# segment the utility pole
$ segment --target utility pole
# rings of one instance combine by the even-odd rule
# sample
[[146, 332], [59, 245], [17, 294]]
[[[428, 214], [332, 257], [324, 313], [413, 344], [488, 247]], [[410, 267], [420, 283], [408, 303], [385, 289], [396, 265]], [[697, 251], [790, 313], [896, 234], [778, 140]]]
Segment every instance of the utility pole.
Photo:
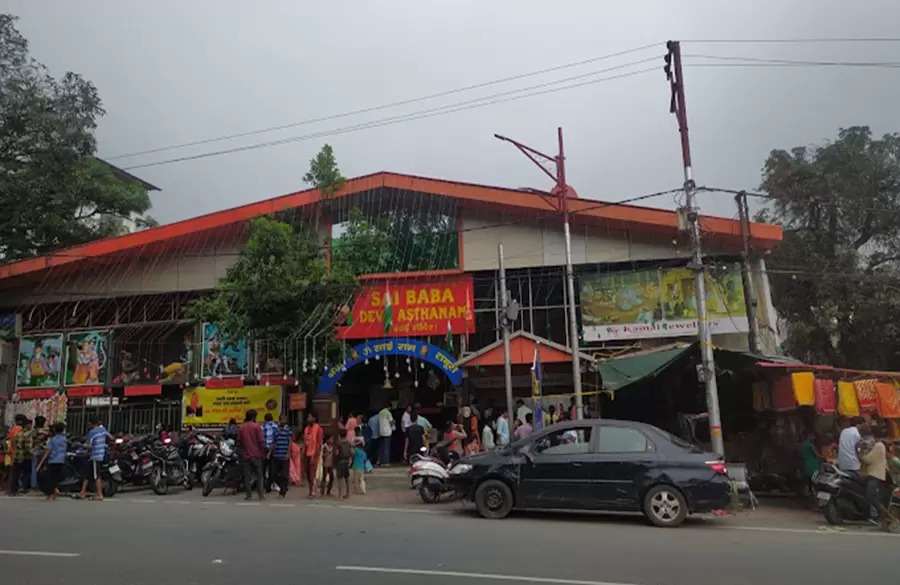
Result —
[[508, 418], [509, 441], [512, 442], [512, 428], [515, 417], [512, 382], [512, 376], [510, 356], [510, 339], [508, 313], [509, 301], [506, 283], [505, 263], [502, 242], [498, 247], [500, 301], [501, 305], [500, 309], [501, 313], [500, 323], [502, 334], [504, 353], [504, 371], [507, 408], [509, 419]]
[[694, 271], [696, 299], [698, 319], [698, 333], [701, 357], [701, 366], [698, 370], [698, 377], [705, 383], [712, 449], [718, 454], [724, 455], [724, 450], [715, 366], [706, 299], [705, 269], [702, 256], [699, 211], [696, 205], [696, 185], [693, 179], [692, 166], [687, 118], [680, 45], [679, 41], [669, 41], [667, 45], [668, 53], [665, 58], [665, 71], [671, 86], [670, 112], [676, 115], [680, 133], [684, 175], [685, 209], [692, 248], [692, 259], [689, 267]]
[[734, 197], [738, 206], [742, 241], [742, 251], [741, 270], [747, 316], [749, 323], [748, 339], [750, 351], [757, 354], [761, 353], [759, 329], [759, 323], [757, 317], [758, 301], [750, 267], [750, 231], [749, 210], [746, 192], [742, 191]]
[[[565, 246], [566, 281], [568, 300], [567, 306], [572, 357], [573, 389], [576, 402], [576, 418], [581, 421], [584, 412], [580, 360], [580, 349], [575, 302], [574, 283], [575, 279], [572, 261], [572, 254], [569, 207], [565, 170], [565, 162], [562, 127], [558, 131], [558, 153], [555, 157], [547, 155], [510, 138], [495, 134], [496, 138], [514, 145], [556, 183], [555, 189], [549, 193], [533, 190], [549, 201], [558, 198], [559, 209], [563, 217]], [[555, 167], [555, 174], [547, 169], [539, 159], [553, 163]]]

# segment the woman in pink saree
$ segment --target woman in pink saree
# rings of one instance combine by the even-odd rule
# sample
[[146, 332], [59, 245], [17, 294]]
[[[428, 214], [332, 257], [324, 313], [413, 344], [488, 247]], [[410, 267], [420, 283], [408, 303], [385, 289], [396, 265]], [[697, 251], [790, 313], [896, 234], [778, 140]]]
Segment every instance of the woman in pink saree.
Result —
[[297, 441], [299, 438], [299, 432], [297, 437], [295, 437], [295, 440], [291, 442], [290, 451], [290, 480], [293, 485], [300, 486], [302, 485], [302, 478], [301, 474], [302, 466], [301, 449]]

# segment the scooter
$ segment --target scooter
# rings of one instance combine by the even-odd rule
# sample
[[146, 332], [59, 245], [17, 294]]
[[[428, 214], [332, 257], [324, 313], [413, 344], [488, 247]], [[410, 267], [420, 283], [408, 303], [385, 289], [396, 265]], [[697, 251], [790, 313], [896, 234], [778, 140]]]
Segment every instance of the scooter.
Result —
[[865, 478], [849, 474], [828, 463], [824, 463], [818, 472], [813, 475], [812, 483], [816, 493], [817, 506], [822, 509], [827, 523], [834, 525], [840, 525], [847, 521], [864, 521], [870, 517], [870, 507], [866, 497]]
[[408, 473], [410, 477], [411, 488], [418, 490], [420, 496], [425, 503], [435, 503], [439, 501], [442, 495], [453, 490], [449, 483], [449, 467], [458, 457], [447, 448], [455, 441], [451, 439], [436, 443], [430, 452], [423, 446], [420, 457], [411, 456], [412, 464]]
[[159, 446], [151, 451], [151, 456], [153, 460], [153, 467], [151, 472], [150, 481], [151, 488], [156, 495], [167, 495], [169, 486], [182, 486], [189, 491], [193, 487], [184, 461], [172, 443], [172, 438], [166, 438]]

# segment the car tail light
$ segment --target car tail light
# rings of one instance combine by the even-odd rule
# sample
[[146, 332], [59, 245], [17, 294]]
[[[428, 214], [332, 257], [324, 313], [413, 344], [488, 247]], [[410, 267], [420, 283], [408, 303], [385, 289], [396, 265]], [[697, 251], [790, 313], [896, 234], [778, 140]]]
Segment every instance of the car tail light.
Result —
[[708, 461], [704, 463], [711, 469], [718, 474], [724, 475], [728, 474], [727, 466], [725, 462], [719, 461]]

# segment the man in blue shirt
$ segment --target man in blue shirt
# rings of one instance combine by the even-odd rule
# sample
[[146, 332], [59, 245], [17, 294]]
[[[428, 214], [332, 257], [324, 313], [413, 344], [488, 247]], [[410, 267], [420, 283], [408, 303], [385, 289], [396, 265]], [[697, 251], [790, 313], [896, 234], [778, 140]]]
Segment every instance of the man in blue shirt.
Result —
[[103, 500], [102, 485], [102, 481], [100, 475], [101, 468], [106, 459], [107, 453], [107, 440], [110, 436], [97, 417], [91, 417], [91, 428], [89, 432], [85, 443], [90, 452], [90, 459], [84, 476], [82, 482], [82, 487], [78, 497], [83, 500], [86, 496], [86, 492], [90, 481], [96, 486], [96, 500]]
[[272, 442], [270, 461], [270, 481], [275, 483], [279, 490], [279, 494], [283, 499], [286, 495], [288, 490], [290, 472], [289, 468], [290, 462], [290, 450], [292, 439], [292, 433], [285, 416], [281, 416], [280, 424], [275, 431]]
[[265, 422], [261, 426], [263, 434], [266, 457], [264, 464], [265, 490], [267, 494], [271, 492], [274, 479], [272, 472], [272, 447], [276, 431], [280, 426], [275, 422], [272, 413], [267, 413], [264, 418]]

